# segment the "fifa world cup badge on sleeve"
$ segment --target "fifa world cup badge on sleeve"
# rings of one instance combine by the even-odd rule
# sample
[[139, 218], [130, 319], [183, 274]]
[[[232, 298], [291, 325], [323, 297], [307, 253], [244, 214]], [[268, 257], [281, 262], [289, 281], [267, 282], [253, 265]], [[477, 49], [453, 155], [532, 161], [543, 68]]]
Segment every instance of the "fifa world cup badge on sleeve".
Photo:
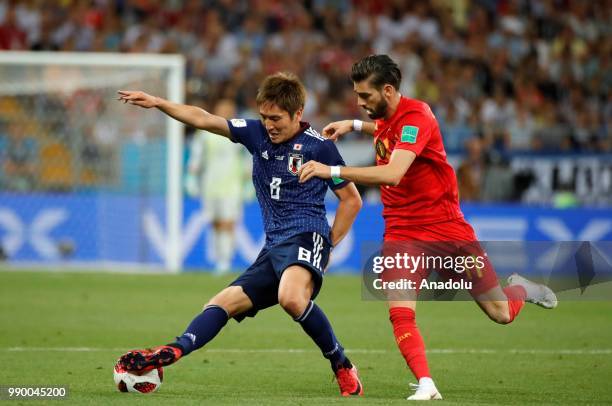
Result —
[[414, 126], [407, 125], [402, 127], [401, 136], [401, 142], [405, 142], [413, 144], [416, 143], [418, 134], [419, 128]]

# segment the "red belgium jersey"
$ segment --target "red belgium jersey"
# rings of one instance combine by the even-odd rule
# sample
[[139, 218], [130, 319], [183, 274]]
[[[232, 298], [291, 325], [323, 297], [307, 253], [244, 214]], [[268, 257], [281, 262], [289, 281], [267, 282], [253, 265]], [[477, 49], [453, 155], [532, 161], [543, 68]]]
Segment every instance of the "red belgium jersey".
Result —
[[454, 170], [448, 162], [437, 120], [427, 104], [419, 100], [401, 97], [397, 110], [389, 120], [376, 120], [377, 128], [374, 135], [377, 165], [384, 165], [389, 162], [392, 152], [396, 149], [412, 150], [417, 156], [397, 186], [381, 186], [381, 196], [384, 207], [383, 212], [385, 223], [385, 234], [392, 232], [396, 233], [410, 226], [442, 222], [463, 217], [458, 200], [458, 188]]

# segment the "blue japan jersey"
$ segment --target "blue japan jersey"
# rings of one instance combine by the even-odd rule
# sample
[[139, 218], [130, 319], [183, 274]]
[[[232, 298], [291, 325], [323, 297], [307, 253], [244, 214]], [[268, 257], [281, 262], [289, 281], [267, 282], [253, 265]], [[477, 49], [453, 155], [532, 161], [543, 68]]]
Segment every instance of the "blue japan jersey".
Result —
[[228, 121], [232, 141], [243, 144], [253, 156], [253, 171], [252, 178], [261, 210], [266, 234], [266, 247], [271, 247], [297, 234], [308, 232], [317, 232], [330, 242], [330, 227], [327, 221], [324, 200], [328, 187], [334, 190], [344, 187], [348, 182], [339, 179], [329, 180], [314, 178], [304, 183], [299, 183], [298, 171], [301, 165], [312, 159], [327, 165], [345, 165], [334, 143], [324, 138], [307, 123], [301, 123], [301, 128], [298, 134], [285, 143], [277, 144], [272, 143], [265, 128], [260, 120], [242, 119], [233, 119]]

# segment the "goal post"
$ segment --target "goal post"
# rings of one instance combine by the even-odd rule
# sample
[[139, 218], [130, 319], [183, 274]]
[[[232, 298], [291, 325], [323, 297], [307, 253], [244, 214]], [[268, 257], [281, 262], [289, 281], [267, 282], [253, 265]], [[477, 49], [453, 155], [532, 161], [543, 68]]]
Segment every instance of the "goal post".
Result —
[[1, 246], [7, 265], [51, 265], [117, 269], [132, 268], [161, 268], [175, 273], [182, 268], [183, 251], [181, 242], [182, 212], [183, 125], [159, 112], [121, 104], [117, 99], [117, 89], [142, 90], [179, 103], [184, 103], [185, 59], [179, 55], [42, 52], [0, 52], [0, 231]]

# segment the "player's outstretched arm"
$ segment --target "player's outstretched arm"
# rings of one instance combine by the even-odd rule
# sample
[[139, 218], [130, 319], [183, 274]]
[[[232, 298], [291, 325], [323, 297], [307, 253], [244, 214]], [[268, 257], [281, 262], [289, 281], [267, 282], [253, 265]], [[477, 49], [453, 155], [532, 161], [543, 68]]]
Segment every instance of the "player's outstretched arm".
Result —
[[[414, 152], [407, 150], [395, 150], [392, 154], [389, 164], [369, 167], [339, 167], [340, 173], [339, 177], [345, 180], [361, 184], [370, 185], [382, 185], [397, 186], [416, 157]], [[310, 161], [301, 166], [299, 173], [299, 182], [303, 183], [314, 177], [325, 179], [331, 179], [331, 167], [315, 161]]]
[[359, 131], [367, 133], [373, 135], [376, 128], [375, 123], [371, 122], [361, 122], [361, 128], [360, 130], [354, 127], [355, 120], [344, 120], [340, 121], [332, 122], [323, 128], [323, 135], [327, 138], [332, 140], [336, 140], [341, 136], [347, 133], [354, 131]]
[[120, 101], [145, 108], [156, 108], [175, 119], [193, 127], [215, 133], [226, 137], [230, 136], [229, 127], [225, 118], [210, 113], [201, 108], [194, 106], [175, 103], [162, 98], [151, 95], [141, 91], [118, 90]]
[[362, 201], [358, 191], [353, 183], [348, 183], [347, 185], [339, 189], [333, 190], [339, 200], [339, 203], [331, 230], [330, 236], [333, 247], [335, 246], [345, 237], [352, 225], [358, 213], [362, 206]]

